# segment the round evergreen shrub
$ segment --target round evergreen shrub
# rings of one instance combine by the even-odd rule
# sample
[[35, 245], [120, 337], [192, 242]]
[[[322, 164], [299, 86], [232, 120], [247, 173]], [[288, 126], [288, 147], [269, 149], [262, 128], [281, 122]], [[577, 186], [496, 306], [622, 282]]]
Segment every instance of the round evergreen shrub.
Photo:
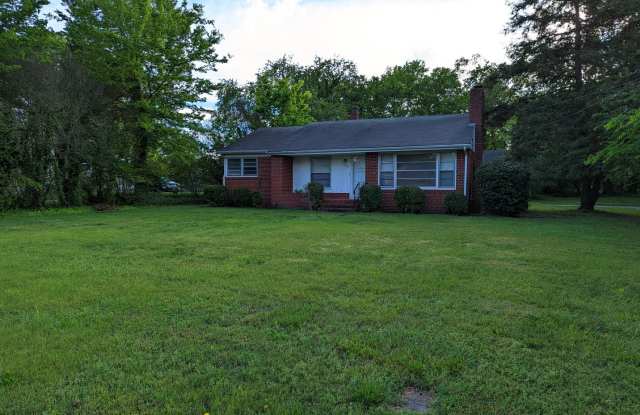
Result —
[[394, 197], [397, 207], [404, 213], [419, 213], [425, 208], [425, 194], [423, 190], [416, 186], [402, 186], [396, 190]]
[[219, 185], [211, 185], [205, 186], [203, 190], [203, 194], [205, 199], [211, 206], [218, 207], [224, 206], [226, 202], [227, 196], [227, 190], [225, 186], [217, 184]]
[[319, 183], [309, 182], [306, 187], [306, 195], [311, 209], [315, 210], [319, 210], [322, 204], [324, 196], [324, 186]]
[[445, 196], [444, 203], [445, 209], [448, 214], [459, 215], [464, 215], [468, 213], [469, 203], [466, 196], [461, 193], [450, 193]]
[[364, 184], [360, 190], [359, 199], [359, 205], [361, 210], [368, 211], [374, 211], [380, 209], [382, 204], [382, 200], [383, 194], [382, 190], [379, 186], [371, 184]]
[[528, 207], [529, 187], [530, 178], [528, 172], [524, 166], [518, 163], [506, 160], [495, 160], [482, 166], [478, 171], [476, 177], [483, 211], [489, 213], [505, 216], [516, 216], [527, 211]]

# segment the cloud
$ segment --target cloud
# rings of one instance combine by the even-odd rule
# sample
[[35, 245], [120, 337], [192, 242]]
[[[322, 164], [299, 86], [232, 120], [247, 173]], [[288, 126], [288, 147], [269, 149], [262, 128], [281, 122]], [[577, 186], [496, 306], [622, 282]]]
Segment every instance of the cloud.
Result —
[[380, 74], [388, 67], [414, 59], [424, 59], [429, 67], [452, 66], [457, 58], [470, 56], [477, 53], [492, 61], [504, 61], [508, 40], [503, 31], [509, 15], [509, 10], [504, 0], [239, 0], [225, 3], [223, 7], [209, 7], [205, 1], [205, 12], [216, 21], [216, 25], [225, 38], [219, 48], [221, 52], [233, 55], [230, 62], [220, 66], [217, 73], [208, 75], [213, 79], [233, 78], [243, 82], [253, 79], [255, 74], [268, 60], [291, 54], [298, 63], [309, 64], [316, 55], [324, 57], [339, 56], [353, 60], [364, 75]]

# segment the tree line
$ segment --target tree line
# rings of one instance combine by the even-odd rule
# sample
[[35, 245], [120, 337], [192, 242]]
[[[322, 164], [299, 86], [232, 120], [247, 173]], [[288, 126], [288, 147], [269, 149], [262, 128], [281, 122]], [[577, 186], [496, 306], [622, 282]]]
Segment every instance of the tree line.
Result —
[[215, 85], [201, 76], [226, 61], [226, 57], [217, 55], [216, 48], [221, 38], [212, 21], [204, 17], [202, 6], [168, 0], [141, 1], [65, 0], [55, 17], [65, 25], [59, 33], [49, 30], [47, 19], [41, 17], [46, 0], [4, 0], [0, 5], [0, 105], [3, 109], [0, 124], [0, 207], [40, 207], [50, 204], [68, 206], [91, 202], [111, 202], [117, 194], [134, 188], [140, 192], [155, 186], [160, 177], [171, 175], [189, 182], [206, 175], [208, 148], [201, 138], [205, 130], [202, 124], [204, 116], [198, 105], [204, 94], [212, 91]]
[[[50, 203], [64, 206], [112, 200], [121, 194], [155, 189], [163, 176], [178, 180], [194, 191], [221, 178], [221, 166], [214, 149], [239, 139], [257, 128], [302, 125], [310, 122], [345, 119], [355, 107], [365, 119], [466, 112], [469, 88], [480, 83], [487, 89], [488, 148], [508, 148], [510, 157], [527, 165], [538, 191], [580, 193], [582, 209], [591, 210], [604, 187], [612, 183], [620, 188], [638, 190], [640, 177], [640, 0], [513, 0], [507, 29], [515, 38], [508, 50], [509, 63], [492, 63], [477, 57], [459, 60], [450, 68], [430, 68], [420, 59], [391, 67], [378, 76], [365, 77], [350, 59], [317, 57], [310, 65], [300, 65], [287, 56], [267, 62], [252, 81], [242, 84], [232, 79], [213, 83], [202, 76], [228, 61], [215, 50], [223, 37], [201, 6], [170, 0], [66, 0], [55, 16], [64, 26], [58, 33], [49, 29], [41, 11], [47, 0], [1, 0], [0, 9], [0, 207], [40, 207]], [[214, 110], [201, 109], [203, 96], [216, 94]]]

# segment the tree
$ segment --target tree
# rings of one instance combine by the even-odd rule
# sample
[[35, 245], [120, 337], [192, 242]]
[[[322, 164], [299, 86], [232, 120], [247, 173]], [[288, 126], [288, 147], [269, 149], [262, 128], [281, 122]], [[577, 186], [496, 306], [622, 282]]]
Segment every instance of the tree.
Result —
[[617, 88], [628, 86], [634, 81], [640, 57], [640, 36], [637, 30], [640, 14], [637, 0], [514, 0], [512, 4], [512, 13], [509, 30], [519, 36], [519, 40], [512, 45], [509, 52], [511, 59], [510, 76], [526, 80], [521, 87], [523, 92], [515, 112], [519, 120], [513, 131], [513, 156], [529, 164], [534, 176], [544, 176], [558, 181], [566, 180], [575, 186], [581, 197], [580, 210], [593, 210], [607, 172], [602, 165], [588, 164], [587, 160], [603, 148], [604, 133], [601, 127], [607, 117], [602, 98]]
[[485, 149], [508, 149], [511, 145], [513, 130], [517, 123], [517, 117], [514, 112], [514, 107], [518, 102], [522, 88], [523, 79], [514, 76], [510, 78], [506, 74], [508, 69], [506, 64], [497, 64], [486, 60], [479, 55], [474, 55], [470, 59], [462, 58], [456, 61], [455, 69], [464, 80], [464, 86], [468, 91], [477, 85], [481, 85], [485, 88], [486, 110], [486, 124]]
[[47, 29], [46, 21], [39, 17], [41, 9], [48, 2], [40, 0], [32, 1], [9, 0], [0, 3], [0, 208], [8, 208], [26, 206], [41, 206], [44, 202], [45, 187], [51, 183], [48, 163], [51, 159], [54, 142], [51, 132], [53, 127], [50, 122], [52, 113], [51, 108], [43, 100], [52, 89], [49, 75], [55, 72], [55, 67], [45, 64], [58, 54], [62, 43], [59, 37]]
[[259, 77], [255, 87], [255, 111], [260, 117], [262, 126], [269, 127], [279, 127], [304, 125], [313, 121], [313, 118], [310, 113], [310, 104], [312, 97], [311, 92], [304, 90], [304, 81], [300, 81], [294, 82], [288, 78], [278, 79], [271, 78], [264, 74]]
[[640, 107], [614, 117], [605, 124], [608, 140], [604, 148], [588, 160], [589, 164], [594, 165], [602, 163], [606, 166], [609, 172], [609, 179], [625, 188], [636, 188], [640, 183]]
[[353, 108], [360, 108], [364, 105], [366, 89], [366, 78], [359, 73], [356, 64], [349, 60], [341, 58], [331, 58], [327, 59], [315, 57], [313, 63], [301, 71], [305, 89], [312, 93], [311, 114], [315, 119], [324, 121], [345, 119]]
[[240, 86], [235, 80], [221, 80], [216, 87], [217, 103], [210, 120], [208, 133], [212, 140], [215, 148], [221, 148], [234, 142], [260, 127], [261, 121], [258, 115], [255, 111], [255, 100], [253, 87], [249, 86]]
[[468, 95], [463, 86], [456, 71], [448, 68], [437, 68], [430, 71], [423, 61], [415, 60], [402, 65], [390, 68], [380, 77], [373, 76], [367, 85], [367, 99], [364, 105], [364, 113], [368, 116], [374, 118], [399, 117], [423, 115], [461, 113], [468, 109]]
[[71, 50], [96, 78], [107, 85], [115, 103], [118, 117], [133, 133], [134, 139], [131, 158], [139, 184], [143, 184], [148, 173], [145, 169], [148, 155], [169, 137], [176, 137], [185, 132], [201, 130], [202, 113], [198, 105], [203, 95], [211, 92], [215, 86], [211, 81], [197, 76], [200, 72], [215, 71], [217, 64], [226, 62], [226, 58], [218, 55], [215, 48], [221, 38], [212, 21], [204, 18], [202, 5], [190, 5], [185, 1], [179, 4], [174, 0], [157, 0], [152, 2], [139, 0], [64, 0], [66, 10], [58, 14], [65, 23], [65, 33]]
[[257, 77], [265, 76], [269, 78], [280, 80], [287, 78], [293, 82], [304, 81], [304, 91], [311, 91], [312, 97], [310, 104], [310, 113], [313, 118], [321, 121], [345, 119], [353, 108], [361, 106], [364, 98], [366, 79], [358, 71], [354, 62], [341, 58], [327, 58], [315, 57], [313, 63], [308, 66], [303, 66], [293, 62], [290, 56], [284, 56], [276, 60], [268, 61]]

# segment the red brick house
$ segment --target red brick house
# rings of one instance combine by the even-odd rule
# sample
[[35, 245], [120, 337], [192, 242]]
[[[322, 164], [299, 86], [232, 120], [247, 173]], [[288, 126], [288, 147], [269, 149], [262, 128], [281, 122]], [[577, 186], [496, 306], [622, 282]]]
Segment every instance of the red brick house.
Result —
[[300, 208], [306, 206], [302, 191], [309, 182], [319, 182], [325, 186], [325, 203], [327, 208], [347, 208], [355, 206], [359, 189], [364, 183], [377, 184], [383, 189], [383, 210], [395, 211], [394, 194], [396, 189], [402, 186], [419, 186], [426, 194], [426, 211], [442, 212], [445, 194], [456, 192], [464, 194], [471, 203], [474, 199], [473, 184], [474, 172], [482, 160], [484, 147], [484, 90], [478, 86], [471, 91], [470, 108], [468, 113], [462, 114], [367, 120], [354, 118], [346, 121], [316, 122], [305, 126], [260, 129], [220, 152], [224, 158], [224, 182], [230, 188], [246, 188], [262, 193], [266, 205], [272, 207]]

